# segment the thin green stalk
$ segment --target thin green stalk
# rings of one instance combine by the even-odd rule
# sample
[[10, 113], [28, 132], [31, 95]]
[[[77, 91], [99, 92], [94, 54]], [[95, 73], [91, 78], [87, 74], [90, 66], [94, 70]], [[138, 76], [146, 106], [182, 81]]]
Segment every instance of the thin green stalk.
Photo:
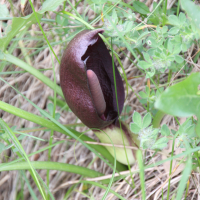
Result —
[[81, 18], [76, 16], [66, 11], [62, 11], [62, 13], [70, 16], [74, 18], [82, 23], [87, 27], [88, 27], [88, 28], [93, 30], [95, 28], [93, 27], [88, 23], [86, 22]]
[[[175, 135], [173, 139], [172, 150], [171, 157], [175, 156], [174, 155], [174, 149], [176, 136]], [[170, 188], [170, 184], [171, 178], [169, 178], [168, 185], [167, 196], [167, 200], [169, 200]], [[170, 162], [170, 166], [169, 175], [170, 176], [172, 172], [173, 158]]]
[[177, 11], [176, 15], [178, 16], [180, 11], [180, 0], [178, 0]]
[[82, 18], [82, 17], [76, 9], [69, 0], [67, 0], [67, 1], [71, 7], [72, 9], [81, 20]]
[[23, 200], [24, 200], [24, 194], [23, 196], [24, 192], [24, 188], [25, 182], [22, 178], [22, 171], [20, 171], [20, 185], [21, 189], [18, 195], [18, 199]]
[[55, 57], [59, 64], [60, 64], [60, 61], [54, 51], [47, 38], [44, 32], [39, 20], [36, 12], [35, 11], [34, 7], [31, 1], [32, 0], [29, 0], [29, 2], [33, 11], [35, 15], [35, 17], [41, 30], [46, 41], [49, 47], [53, 53]]
[[8, 0], [8, 1], [10, 4], [12, 15], [15, 16], [13, 3], [12, 0]]
[[187, 200], [188, 191], [189, 189], [189, 185], [190, 181], [188, 180], [186, 189], [185, 196], [184, 200]]
[[138, 150], [136, 154], [136, 155], [138, 162], [139, 167], [140, 181], [142, 193], [142, 199], [145, 200], [146, 200], [146, 196], [145, 181], [145, 175], [144, 171], [143, 158], [141, 150]]
[[[53, 113], [52, 117], [55, 118], [56, 104], [56, 81], [55, 70], [53, 61], [52, 56], [51, 56], [53, 68], [54, 82], [54, 104]], [[51, 130], [49, 142], [49, 145], [52, 145], [53, 141], [53, 138], [54, 132], [55, 131]], [[49, 187], [49, 183], [50, 183], [49, 177], [50, 175], [49, 170], [47, 170], [47, 187]], [[48, 161], [52, 160], [51, 159], [51, 150], [53, 149], [49, 148], [48, 153]], [[47, 198], [48, 200], [50, 199], [50, 195], [48, 193]]]
[[167, 13], [167, 5], [168, 1], [166, 0], [165, 0], [164, 11], [165, 16]]
[[31, 196], [33, 200], [38, 200], [38, 199], [33, 189], [32, 188], [30, 183], [26, 176], [25, 172], [22, 170], [21, 173], [23, 177], [24, 181], [25, 182]]
[[[119, 110], [118, 99], [117, 94], [116, 81], [115, 74], [114, 59], [113, 54], [114, 56], [112, 45], [112, 41], [111, 39], [111, 43], [112, 57], [113, 73], [114, 80], [115, 86], [115, 91], [117, 106], [118, 112], [118, 116], [120, 115]], [[128, 164], [128, 168], [131, 174], [131, 169], [128, 158], [127, 152], [125, 147], [124, 136], [123, 131], [121, 126], [121, 122], [119, 120], [120, 129], [122, 134], [120, 135], [122, 135], [122, 139], [124, 147], [125, 155], [126, 155], [126, 159]], [[131, 176], [133, 187], [134, 189], [135, 185], [134, 180], [133, 181], [132, 174]]]
[[169, 85], [171, 80], [172, 74], [172, 70], [169, 70], [168, 77], [168, 87]]
[[183, 170], [180, 182], [179, 182], [176, 198], [176, 200], [180, 200], [183, 199], [183, 195], [185, 191], [185, 188], [187, 184], [187, 182], [189, 179], [192, 169], [192, 158], [190, 155], [187, 159], [184, 170]]

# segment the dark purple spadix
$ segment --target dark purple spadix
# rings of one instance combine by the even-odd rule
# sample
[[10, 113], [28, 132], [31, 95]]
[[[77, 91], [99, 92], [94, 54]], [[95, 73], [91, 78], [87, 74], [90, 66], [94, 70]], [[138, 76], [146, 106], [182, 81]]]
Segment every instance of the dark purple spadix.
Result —
[[[99, 128], [101, 129], [113, 123], [115, 123], [118, 118], [118, 114], [113, 72], [112, 59], [104, 43], [98, 34], [104, 32], [103, 28], [95, 30], [85, 30], [76, 35], [69, 43], [62, 57], [60, 69], [60, 79], [61, 87], [67, 103], [70, 108], [80, 119], [84, 124], [90, 128]], [[116, 67], [114, 65], [119, 110], [119, 115], [123, 109], [124, 99], [124, 89], [122, 79]]]

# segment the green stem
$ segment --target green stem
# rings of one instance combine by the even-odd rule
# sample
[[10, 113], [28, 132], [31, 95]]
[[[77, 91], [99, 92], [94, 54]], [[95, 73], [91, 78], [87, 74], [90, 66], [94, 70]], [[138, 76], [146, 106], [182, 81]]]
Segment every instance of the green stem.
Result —
[[35, 17], [41, 30], [46, 41], [49, 47], [53, 53], [55, 57], [59, 64], [60, 64], [60, 61], [54, 51], [47, 38], [45, 33], [44, 32], [42, 27], [40, 23], [40, 21], [38, 17], [36, 12], [35, 11], [34, 7], [31, 1], [32, 0], [29, 0], [29, 2], [33, 11], [35, 15]]
[[171, 80], [172, 74], [172, 70], [169, 70], [168, 77], [168, 85], [169, 85]]
[[[52, 117], [55, 118], [56, 104], [56, 80], [55, 73], [55, 69], [53, 61], [52, 56], [51, 56], [53, 67], [54, 83], [54, 102], [53, 113]], [[51, 130], [49, 142], [49, 145], [52, 145], [53, 142], [53, 138], [54, 132], [55, 131]], [[47, 172], [47, 187], [49, 187], [50, 179], [49, 181], [50, 174], [48, 169]], [[52, 160], [51, 159], [51, 150], [53, 149], [49, 148], [48, 153], [48, 161]], [[50, 195], [48, 193], [47, 198], [48, 200], [50, 199]]]
[[167, 13], [167, 2], [169, 1], [165, 0], [164, 10], [165, 16]]
[[[167, 200], [169, 200], [170, 188], [170, 184], [171, 178], [169, 178], [168, 185], [167, 198]], [[173, 139], [172, 150], [171, 157], [173, 157], [174, 153], [174, 148], [176, 136], [175, 135]], [[169, 177], [171, 174], [172, 170], [173, 158], [170, 162], [170, 166]]]
[[178, 0], [177, 11], [176, 15], [177, 13], [177, 17], [179, 15], [180, 7], [180, 0]]

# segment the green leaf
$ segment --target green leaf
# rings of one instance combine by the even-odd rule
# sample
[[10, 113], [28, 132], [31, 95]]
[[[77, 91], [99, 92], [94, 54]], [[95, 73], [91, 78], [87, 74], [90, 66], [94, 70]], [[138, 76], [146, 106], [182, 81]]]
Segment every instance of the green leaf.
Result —
[[179, 19], [182, 24], [184, 24], [184, 23], [186, 20], [186, 15], [185, 14], [181, 12], [179, 15]]
[[141, 129], [142, 128], [138, 126], [138, 125], [134, 123], [130, 123], [130, 130], [134, 133], [139, 133]]
[[0, 4], [0, 17], [8, 17], [9, 16], [9, 12], [6, 5], [4, 4]]
[[[5, 51], [7, 47], [10, 42], [18, 33], [26, 28], [27, 29], [33, 24], [37, 22], [36, 18], [34, 13], [32, 13], [32, 14], [25, 17], [14, 17], [12, 21], [12, 27], [10, 31], [7, 35], [6, 37], [0, 39], [0, 50]], [[41, 19], [42, 15], [37, 13], [39, 21]]]
[[185, 164], [184, 170], [181, 177], [181, 180], [180, 180], [177, 192], [176, 200], [181, 200], [183, 197], [183, 193], [185, 192], [185, 188], [189, 177], [192, 169], [192, 160], [190, 155], [188, 159], [187, 158], [186, 166]]
[[54, 11], [59, 5], [65, 1], [66, 0], [47, 0], [43, 3], [42, 8], [42, 9], [38, 12], [42, 14], [47, 11]]
[[60, 113], [55, 113], [55, 118], [57, 121], [60, 117]]
[[118, 22], [118, 18], [117, 14], [115, 10], [113, 10], [112, 15], [112, 19], [113, 23], [117, 24]]
[[170, 24], [172, 24], [178, 26], [180, 25], [180, 22], [178, 17], [174, 15], [170, 15], [168, 18]]
[[145, 61], [139, 61], [138, 64], [142, 69], [146, 69], [151, 67], [153, 65], [151, 64], [150, 64]]
[[145, 128], [149, 126], [151, 122], [152, 118], [151, 119], [151, 115], [152, 114], [148, 113], [144, 116], [143, 121], [142, 128]]
[[140, 91], [139, 94], [143, 99], [144, 97], [144, 99], [148, 97], [146, 93], [142, 91]]
[[[181, 51], [181, 44], [175, 44], [174, 47], [173, 54], [179, 54]], [[173, 41], [172, 40], [172, 42], [173, 42]]]
[[136, 156], [138, 163], [139, 167], [140, 181], [142, 196], [142, 200], [145, 200], [146, 198], [146, 193], [145, 180], [144, 165], [143, 157], [142, 154], [141, 150], [139, 150], [136, 152]]
[[153, 68], [151, 68], [151, 71], [147, 71], [146, 74], [145, 78], [148, 79], [146, 78], [151, 78], [155, 73], [155, 69]]
[[195, 137], [196, 137], [195, 130], [195, 125], [194, 124], [190, 126], [185, 130], [187, 131], [185, 131], [190, 138]]
[[51, 103], [50, 102], [47, 106], [47, 108], [50, 114], [53, 115], [54, 105]]
[[175, 61], [180, 64], [181, 63], [185, 60], [179, 55], [175, 55]]
[[138, 36], [137, 41], [141, 40], [145, 38], [146, 38], [146, 36], [151, 32], [148, 31], [144, 31], [146, 32], [143, 32]]
[[174, 35], [175, 35], [179, 32], [179, 28], [177, 27], [173, 27], [169, 30], [169, 34]]
[[[196, 115], [199, 120], [200, 119], [200, 95], [197, 94], [198, 90], [198, 87], [200, 83], [200, 73], [198, 72], [199, 73], [194, 73], [189, 76], [188, 78], [183, 81], [168, 88], [161, 94], [155, 103], [155, 107], [160, 110], [168, 114], [181, 117], [188, 117], [194, 115]], [[196, 128], [197, 135], [200, 137], [200, 124], [198, 119]]]
[[137, 112], [135, 111], [132, 118], [134, 123], [136, 123], [141, 129], [142, 125], [142, 120], [141, 115]]
[[164, 136], [169, 136], [170, 135], [170, 131], [167, 125], [165, 123], [161, 128], [161, 134]]
[[148, 63], [151, 63], [152, 61], [149, 55], [150, 54], [148, 54], [145, 52], [143, 52], [143, 55], [145, 59]]
[[133, 4], [134, 9], [139, 13], [142, 14], [148, 14], [150, 12], [148, 7], [142, 2], [136, 1], [134, 1]]
[[148, 86], [146, 86], [145, 89], [146, 94], [149, 96], [150, 94], [150, 90]]
[[192, 22], [198, 30], [198, 31], [200, 35], [200, 6], [195, 4], [195, 3], [189, 0], [181, 0], [181, 5], [183, 9], [184, 10], [185, 10], [187, 14], [190, 18], [192, 21]]
[[169, 140], [165, 137], [158, 139], [152, 147], [152, 149], [162, 149], [166, 147]]
[[0, 153], [2, 153], [6, 148], [6, 146], [2, 143], [0, 141]]

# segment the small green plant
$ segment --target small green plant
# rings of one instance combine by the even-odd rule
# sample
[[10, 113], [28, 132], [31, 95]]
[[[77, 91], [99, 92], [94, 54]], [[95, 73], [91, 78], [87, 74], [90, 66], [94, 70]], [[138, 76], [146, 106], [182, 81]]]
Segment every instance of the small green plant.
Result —
[[[134, 112], [133, 117], [132, 116], [133, 121], [134, 122], [130, 123], [130, 128], [133, 133], [138, 134], [138, 138], [140, 141], [140, 147], [142, 147], [144, 149], [154, 149], [161, 150], [167, 146], [168, 140], [169, 142], [168, 136], [170, 136], [170, 132], [169, 128], [165, 125], [162, 126], [161, 129], [157, 128], [153, 128], [152, 124], [151, 126], [152, 118], [150, 113], [147, 113], [142, 119], [141, 115], [137, 112]], [[162, 137], [159, 137], [159, 134], [160, 132]]]

